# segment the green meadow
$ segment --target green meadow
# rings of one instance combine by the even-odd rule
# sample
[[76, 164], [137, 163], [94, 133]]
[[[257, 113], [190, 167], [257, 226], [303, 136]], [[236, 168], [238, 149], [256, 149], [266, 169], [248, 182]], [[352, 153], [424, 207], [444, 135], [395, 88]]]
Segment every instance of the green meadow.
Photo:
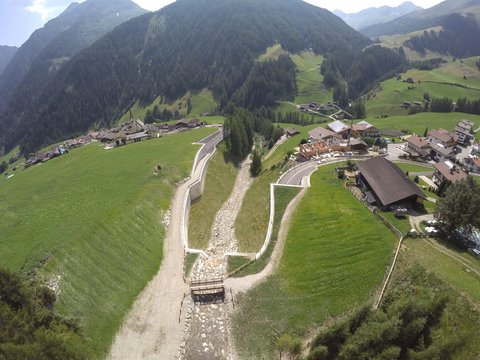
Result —
[[217, 213], [229, 197], [233, 189], [238, 171], [238, 170], [230, 160], [224, 143], [221, 143], [217, 148], [216, 152], [208, 164], [204, 187], [204, 191], [201, 197], [192, 204], [189, 214], [188, 230], [189, 238], [189, 247], [199, 249], [207, 249], [212, 233], [212, 227], [216, 213]]
[[312, 187], [308, 189], [296, 211], [287, 238], [278, 273], [270, 277], [266, 281], [244, 295], [238, 295], [237, 302], [239, 308], [233, 319], [233, 332], [240, 358], [246, 359], [274, 358], [276, 339], [285, 333], [303, 338], [310, 330], [317, 328], [330, 317], [338, 315], [356, 306], [370, 301], [380, 285], [391, 259], [397, 238], [365, 208], [344, 186], [334, 172], [335, 165], [328, 165], [320, 168], [312, 177]]
[[294, 102], [297, 104], [313, 101], [324, 104], [328, 101], [331, 101], [333, 93], [331, 89], [326, 89], [323, 84], [323, 76], [320, 72], [320, 67], [324, 60], [323, 56], [313, 54], [315, 53], [309, 51], [292, 55], [291, 57], [298, 70], [297, 77], [297, 84], [298, 94], [295, 98]]
[[320, 125], [315, 125], [303, 126], [291, 124], [277, 124], [282, 127], [294, 127], [301, 133], [290, 138], [278, 147], [268, 159], [264, 160], [262, 165], [264, 170], [253, 182], [246, 194], [239, 214], [235, 222], [235, 230], [238, 243], [239, 252], [255, 252], [259, 251], [264, 241], [268, 225], [269, 217], [270, 184], [277, 181], [281, 173], [281, 166], [288, 151], [293, 150], [300, 142], [304, 138], [308, 138], [308, 131], [309, 131]]
[[[0, 262], [3, 267], [27, 277], [34, 277], [42, 281], [58, 283], [60, 291], [56, 307], [63, 314], [76, 320], [86, 337], [91, 351], [99, 358], [104, 357], [117, 330], [136, 297], [158, 270], [162, 259], [164, 229], [162, 223], [163, 216], [169, 207], [175, 184], [189, 175], [194, 157], [199, 145], [189, 145], [212, 133], [213, 129], [204, 128], [176, 135], [168, 136], [108, 150], [94, 143], [43, 164], [24, 170], [18, 170], [12, 179], [0, 178]], [[160, 175], [154, 175], [153, 170], [158, 164], [162, 167]]]
[[[461, 360], [468, 360], [477, 358], [480, 351], [480, 344], [476, 335], [480, 318], [478, 309], [480, 304], [480, 261], [468, 254], [464, 254], [455, 249], [453, 255], [458, 257], [462, 262], [455, 259], [445, 253], [446, 248], [439, 244], [435, 244], [435, 240], [425, 239], [406, 239], [403, 244], [397, 264], [388, 288], [386, 298], [404, 284], [412, 284], [419, 292], [429, 289], [432, 293], [447, 296], [448, 302], [438, 328], [433, 335], [436, 339], [454, 339], [463, 338], [462, 345], [458, 348], [454, 358]], [[412, 269], [416, 269], [417, 274], [420, 268], [425, 269], [426, 279], [422, 280], [417, 277], [411, 277]]]
[[[392, 116], [385, 118], [371, 118], [367, 119], [368, 122], [380, 129], [408, 130], [409, 132], [418, 134], [422, 137], [427, 127], [429, 130], [442, 128], [444, 129], [452, 131], [460, 120], [465, 119], [472, 120], [475, 124], [475, 128], [480, 127], [480, 116], [454, 112], [456, 113], [435, 113], [428, 112], [405, 116]], [[475, 135], [478, 141], [480, 136], [480, 132], [477, 132]]]
[[[424, 93], [428, 93], [431, 98], [440, 98], [447, 97], [455, 101], [461, 97], [465, 97], [469, 99], [478, 99], [480, 96], [480, 73], [476, 67], [475, 62], [479, 58], [468, 58], [470, 59], [452, 61], [436, 69], [427, 71], [423, 70], [412, 69], [403, 74], [400, 80], [395, 77], [382, 82], [377, 89], [371, 91], [366, 97], [366, 108], [368, 116], [373, 116], [385, 114], [390, 116], [397, 115], [407, 115], [409, 111], [402, 106], [404, 101], [408, 101], [413, 104], [416, 100], [423, 104]], [[413, 79], [414, 85], [403, 81], [409, 78]]]

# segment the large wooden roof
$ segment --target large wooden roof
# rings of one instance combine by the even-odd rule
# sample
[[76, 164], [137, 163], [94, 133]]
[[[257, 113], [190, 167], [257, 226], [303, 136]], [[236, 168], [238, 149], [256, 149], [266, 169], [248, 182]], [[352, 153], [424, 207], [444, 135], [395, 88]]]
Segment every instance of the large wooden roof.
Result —
[[368, 160], [358, 163], [358, 167], [361, 173], [383, 205], [386, 206], [405, 200], [411, 197], [416, 196], [426, 199], [425, 195], [409, 177], [396, 165], [382, 157], [375, 157]]

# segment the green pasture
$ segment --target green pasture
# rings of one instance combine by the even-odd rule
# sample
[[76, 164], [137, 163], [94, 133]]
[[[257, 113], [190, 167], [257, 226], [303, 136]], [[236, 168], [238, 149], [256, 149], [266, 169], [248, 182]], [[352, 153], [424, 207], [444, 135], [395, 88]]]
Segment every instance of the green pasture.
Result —
[[216, 152], [208, 164], [205, 182], [204, 191], [201, 197], [192, 204], [189, 215], [188, 229], [189, 247], [203, 250], [207, 249], [212, 233], [212, 227], [216, 213], [218, 212], [230, 195], [233, 189], [238, 171], [231, 160], [228, 157], [224, 143], [221, 143], [218, 147]]
[[[470, 59], [452, 61], [434, 70], [422, 70], [412, 69], [403, 74], [399, 80], [395, 77], [382, 82], [377, 89], [371, 91], [366, 97], [366, 107], [368, 116], [373, 116], [385, 114], [390, 116], [397, 115], [407, 115], [409, 110], [403, 107], [403, 102], [406, 101], [413, 103], [417, 100], [423, 104], [424, 93], [428, 93], [431, 98], [440, 98], [447, 97], [455, 101], [461, 97], [465, 97], [469, 99], [478, 99], [480, 96], [480, 73], [476, 67], [475, 62], [479, 58], [468, 58]], [[413, 85], [404, 81], [410, 78], [414, 81]]]
[[[456, 113], [432, 113], [428, 112], [405, 116], [392, 116], [385, 118], [371, 118], [367, 119], [368, 122], [380, 129], [384, 129], [407, 130], [411, 133], [416, 133], [423, 137], [423, 135], [427, 126], [429, 130], [442, 128], [448, 130], [453, 131], [458, 122], [463, 119], [467, 119], [473, 121], [475, 124], [475, 128], [480, 127], [480, 116], [455, 112]], [[480, 132], [477, 132], [475, 136], [479, 140]]]
[[293, 336], [303, 337], [311, 330], [321, 325], [325, 320], [371, 300], [382, 280], [390, 262], [397, 238], [361, 204], [344, 186], [334, 173], [335, 164], [320, 168], [312, 177], [312, 187], [308, 189], [295, 214], [286, 242], [278, 273], [270, 277], [263, 283], [246, 294], [237, 298], [238, 310], [233, 317], [233, 332], [240, 357], [246, 359], [273, 358], [276, 339], [283, 334], [287, 333]]
[[[95, 143], [71, 151], [63, 156], [25, 170], [18, 170], [12, 179], [0, 179], [0, 263], [7, 269], [41, 281], [58, 283], [60, 291], [56, 307], [61, 313], [78, 321], [93, 353], [99, 358], [104, 357], [116, 332], [137, 296], [158, 270], [162, 259], [164, 229], [162, 223], [163, 216], [169, 207], [175, 184], [189, 175], [194, 156], [199, 146], [190, 144], [212, 133], [214, 129], [201, 129], [164, 137], [108, 150]], [[153, 170], [159, 164], [162, 172], [155, 177]]]

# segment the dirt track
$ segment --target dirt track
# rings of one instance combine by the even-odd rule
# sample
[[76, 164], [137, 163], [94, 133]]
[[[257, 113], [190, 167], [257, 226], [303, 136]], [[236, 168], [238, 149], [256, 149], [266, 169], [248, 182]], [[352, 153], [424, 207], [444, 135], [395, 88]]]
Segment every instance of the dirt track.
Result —
[[184, 304], [181, 317], [179, 322], [180, 306], [185, 295], [189, 290], [183, 279], [183, 272], [184, 250], [180, 235], [181, 221], [184, 197], [188, 186], [198, 178], [205, 158], [199, 162], [192, 178], [178, 187], [172, 200], [171, 211], [172, 215], [164, 242], [164, 256], [161, 267], [158, 273], [141, 293], [135, 302], [126, 320], [117, 334], [111, 349], [108, 359], [115, 360], [130, 360], [134, 359], [143, 360], [157, 359], [162, 360], [175, 359], [178, 355], [184, 332], [185, 321], [184, 317], [186, 305]]

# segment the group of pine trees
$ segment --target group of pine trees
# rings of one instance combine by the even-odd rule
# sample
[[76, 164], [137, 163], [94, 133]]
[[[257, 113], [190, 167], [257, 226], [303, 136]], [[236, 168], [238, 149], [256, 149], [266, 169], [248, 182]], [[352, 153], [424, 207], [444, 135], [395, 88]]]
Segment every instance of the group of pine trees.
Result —
[[456, 57], [468, 57], [480, 55], [480, 44], [477, 39], [480, 35], [480, 26], [474, 16], [470, 14], [466, 16], [456, 13], [446, 16], [442, 21], [442, 30], [438, 32], [425, 30], [422, 35], [414, 36], [404, 42], [404, 45], [424, 55], [426, 54], [426, 50], [428, 50], [442, 54], [449, 54]]
[[466, 98], [459, 98], [454, 107], [454, 103], [452, 99], [445, 97], [443, 98], [431, 98], [430, 104], [428, 108], [430, 112], [437, 112], [446, 113], [454, 111], [471, 114], [480, 115], [480, 99], [469, 100]]
[[435, 335], [440, 330], [440, 323], [445, 315], [446, 307], [450, 300], [449, 296], [438, 290], [445, 287], [441, 281], [429, 274], [419, 266], [414, 266], [399, 280], [395, 284], [387, 295], [381, 307], [377, 310], [372, 310], [370, 306], [366, 306], [358, 310], [354, 315], [342, 320], [320, 332], [312, 343], [308, 360], [387, 359], [391, 360], [424, 359], [454, 359], [456, 353], [465, 341], [465, 334], [458, 333], [456, 337], [444, 337]]
[[34, 283], [23, 282], [17, 275], [4, 270], [0, 270], [0, 359], [45, 360], [80, 360], [88, 358], [88, 352], [85, 348], [85, 342], [75, 322], [63, 318], [53, 311], [55, 300], [55, 294], [49, 289]]

